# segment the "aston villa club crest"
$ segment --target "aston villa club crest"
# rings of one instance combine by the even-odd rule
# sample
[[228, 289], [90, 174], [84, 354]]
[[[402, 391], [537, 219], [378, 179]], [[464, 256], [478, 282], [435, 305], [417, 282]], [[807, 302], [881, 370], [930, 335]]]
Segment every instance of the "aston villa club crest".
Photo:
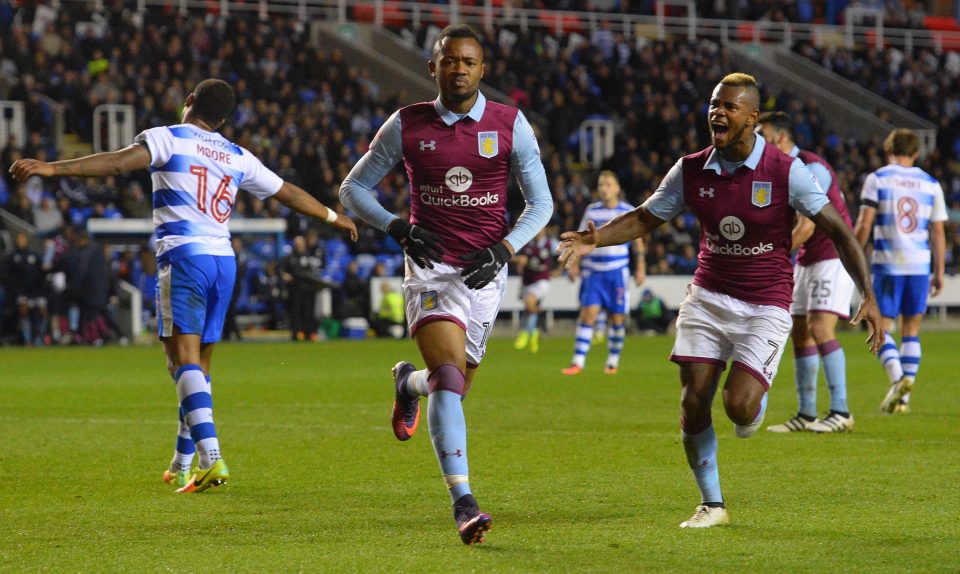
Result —
[[438, 305], [438, 293], [434, 290], [421, 292], [420, 297], [420, 305], [422, 310], [429, 311], [436, 309]]
[[494, 131], [478, 132], [478, 143], [480, 156], [487, 158], [491, 158], [497, 155], [499, 150], [498, 145], [498, 132]]
[[772, 201], [772, 182], [760, 182], [756, 181], [752, 183], [752, 204], [758, 207], [766, 207], [770, 205]]

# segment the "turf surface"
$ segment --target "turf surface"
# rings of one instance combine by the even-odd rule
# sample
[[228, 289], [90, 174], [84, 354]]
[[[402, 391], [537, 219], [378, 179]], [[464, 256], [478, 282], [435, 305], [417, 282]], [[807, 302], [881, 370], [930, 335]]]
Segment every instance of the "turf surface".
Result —
[[[409, 443], [395, 441], [388, 425], [392, 393], [388, 369], [399, 359], [416, 356], [412, 342], [343, 341], [314, 344], [223, 344], [216, 352], [214, 370], [216, 422], [232, 477], [226, 486], [198, 495], [176, 495], [159, 479], [172, 451], [176, 425], [175, 395], [159, 347], [83, 349], [0, 349], [0, 571], [396, 572], [956, 572], [960, 537], [956, 481], [960, 467], [960, 395], [956, 355], [960, 333], [934, 332], [923, 335], [923, 361], [910, 415], [880, 416], [877, 408], [887, 385], [880, 365], [866, 353], [860, 333], [844, 334], [856, 431], [847, 435], [774, 435], [763, 431], [748, 441], [736, 439], [719, 403], [715, 406], [722, 483], [733, 525], [706, 531], [681, 531], [677, 524], [691, 514], [699, 498], [679, 443], [677, 368], [665, 360], [672, 339], [629, 337], [619, 376], [602, 374], [603, 350], [595, 348], [582, 376], [562, 377], [572, 346], [571, 339], [545, 339], [538, 355], [514, 351], [509, 340], [495, 340], [466, 404], [473, 489], [483, 509], [495, 518], [486, 544], [467, 548], [459, 541], [425, 424]], [[791, 352], [786, 352], [764, 425], [786, 421], [796, 409]], [[819, 407], [826, 409], [827, 393], [821, 382]]]

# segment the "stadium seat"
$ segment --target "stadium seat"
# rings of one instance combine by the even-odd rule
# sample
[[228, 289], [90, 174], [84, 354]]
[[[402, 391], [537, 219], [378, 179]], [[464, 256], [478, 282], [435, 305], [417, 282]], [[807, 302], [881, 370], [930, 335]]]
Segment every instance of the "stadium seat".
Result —
[[578, 15], [568, 13], [557, 15], [541, 11], [538, 15], [538, 19], [552, 32], [556, 32], [558, 24], [563, 33], [578, 32], [583, 32], [585, 28], [583, 21]]
[[430, 11], [431, 16], [430, 17], [433, 24], [434, 25], [441, 28], [446, 27], [449, 23], [449, 15], [448, 11], [442, 8], [438, 7], [433, 7]]
[[406, 25], [406, 18], [399, 4], [395, 2], [383, 2], [383, 25], [389, 27], [401, 28]]
[[960, 26], [954, 17], [946, 16], [928, 16], [924, 18], [924, 25], [928, 30], [949, 31], [955, 32], [960, 31]]
[[370, 23], [374, 22], [376, 9], [372, 3], [359, 3], [353, 6], [353, 21], [360, 23]]

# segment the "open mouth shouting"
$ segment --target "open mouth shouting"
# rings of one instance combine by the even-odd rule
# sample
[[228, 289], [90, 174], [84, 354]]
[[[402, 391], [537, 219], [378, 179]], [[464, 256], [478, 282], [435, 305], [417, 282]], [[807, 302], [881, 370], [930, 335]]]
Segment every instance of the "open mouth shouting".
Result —
[[715, 146], [721, 146], [727, 143], [729, 132], [729, 125], [713, 122], [710, 126], [713, 137], [713, 142]]

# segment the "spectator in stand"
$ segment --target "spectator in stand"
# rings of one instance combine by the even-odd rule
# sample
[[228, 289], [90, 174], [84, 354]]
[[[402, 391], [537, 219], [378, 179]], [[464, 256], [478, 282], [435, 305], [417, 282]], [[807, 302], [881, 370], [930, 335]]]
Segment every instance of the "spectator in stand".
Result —
[[353, 317], [367, 317], [369, 313], [369, 289], [368, 282], [359, 275], [359, 268], [356, 261], [350, 261], [347, 267], [345, 276], [339, 288], [334, 293], [334, 313], [337, 319], [341, 320]]
[[33, 219], [39, 235], [44, 236], [51, 235], [61, 228], [64, 222], [61, 212], [57, 208], [53, 196], [48, 193], [43, 194], [39, 206], [33, 208]]
[[383, 281], [381, 285], [381, 297], [380, 306], [373, 320], [371, 325], [379, 337], [391, 337], [395, 339], [402, 339], [406, 333], [405, 304], [401, 293], [393, 289], [388, 281]]
[[638, 330], [645, 333], [654, 333], [665, 334], [669, 325], [673, 318], [672, 314], [660, 297], [655, 295], [650, 289], [644, 289], [640, 300], [637, 307], [633, 310], [633, 316], [636, 322]]
[[257, 276], [256, 293], [256, 300], [263, 304], [269, 316], [268, 327], [272, 329], [281, 329], [287, 324], [285, 311], [283, 303], [287, 299], [285, 286], [278, 270], [277, 261], [270, 260]]
[[26, 192], [26, 186], [22, 184], [17, 186], [12, 199], [5, 207], [10, 214], [31, 225], [34, 225], [33, 206]]
[[[692, 275], [696, 270], [698, 264], [696, 251], [692, 244], [687, 243], [681, 247], [681, 251], [679, 255], [673, 256], [671, 266], [674, 272], [679, 275]], [[670, 261], [669, 256], [667, 261]]]
[[46, 281], [41, 256], [28, 248], [29, 236], [23, 231], [16, 234], [14, 250], [7, 256], [3, 270], [6, 299], [16, 305], [22, 343], [26, 345], [43, 345], [47, 329], [47, 314]]
[[144, 192], [143, 186], [137, 181], [130, 181], [123, 189], [120, 194], [119, 207], [123, 217], [134, 218], [148, 219], [152, 218], [152, 213], [153, 209], [152, 202], [148, 200]]
[[281, 273], [288, 295], [288, 314], [292, 339], [298, 341], [316, 341], [318, 325], [315, 312], [317, 291], [323, 284], [321, 277], [321, 259], [310, 254], [305, 237], [299, 234], [293, 240], [292, 253], [283, 260]]

